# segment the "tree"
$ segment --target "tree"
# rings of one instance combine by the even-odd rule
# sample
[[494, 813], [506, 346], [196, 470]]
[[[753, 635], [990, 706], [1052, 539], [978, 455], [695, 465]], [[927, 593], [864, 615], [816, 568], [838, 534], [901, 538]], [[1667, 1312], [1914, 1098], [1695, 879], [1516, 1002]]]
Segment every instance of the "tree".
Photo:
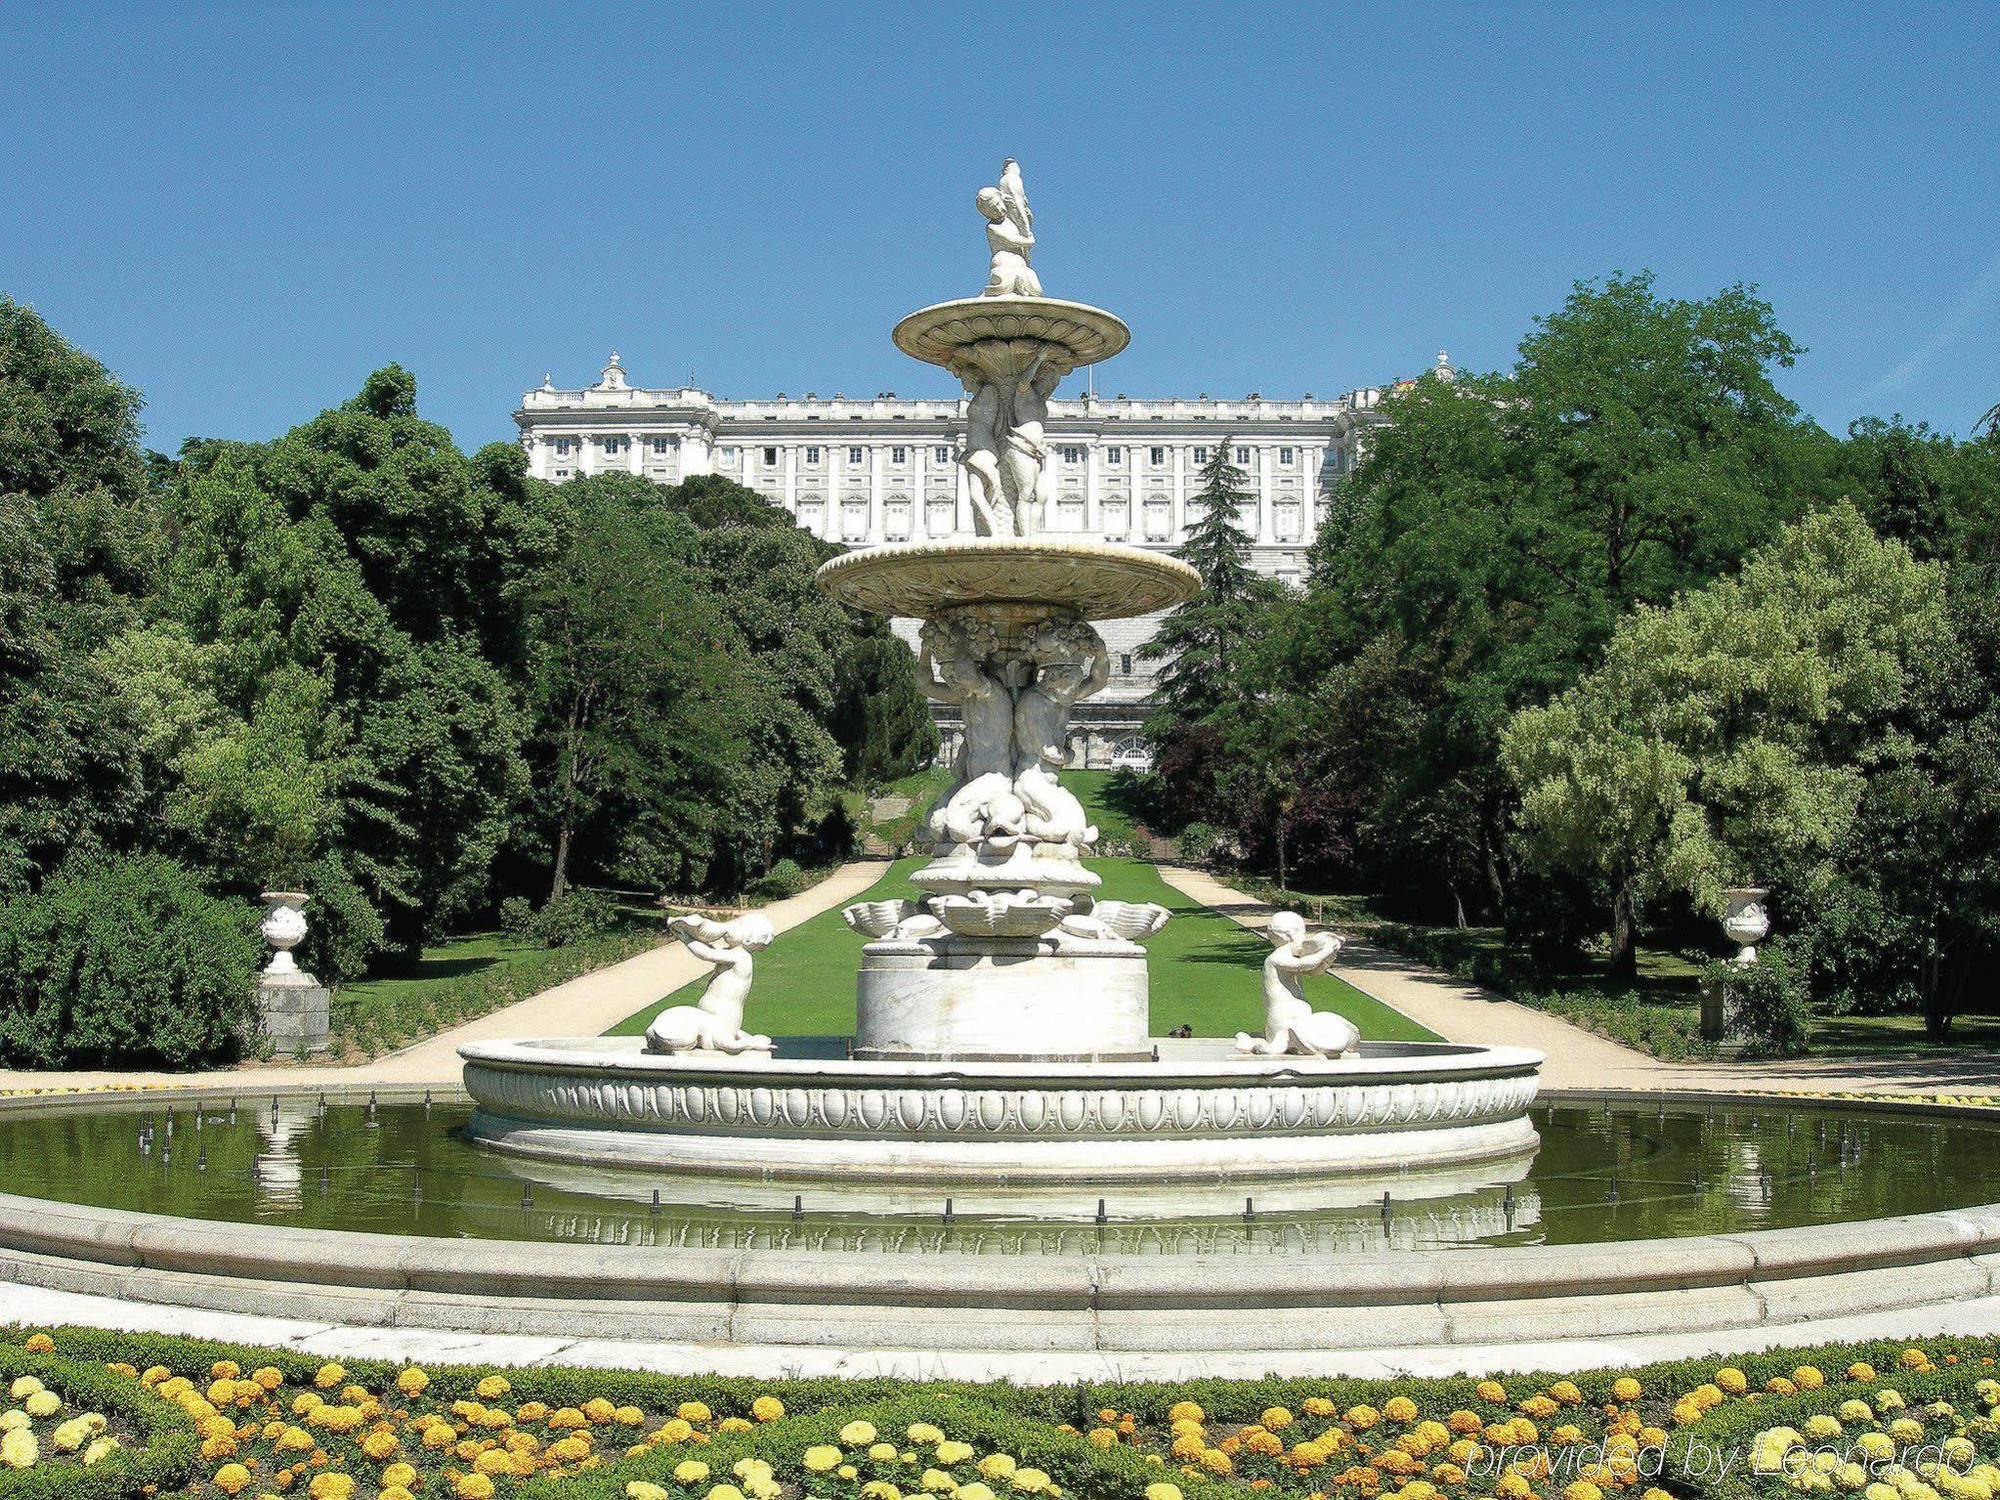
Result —
[[1140, 649], [1141, 660], [1164, 662], [1158, 674], [1159, 725], [1169, 736], [1177, 726], [1203, 723], [1243, 697], [1241, 662], [1256, 640], [1270, 605], [1278, 596], [1276, 583], [1255, 573], [1248, 562], [1252, 537], [1241, 521], [1241, 508], [1254, 502], [1244, 471], [1232, 464], [1230, 439], [1221, 440], [1200, 472], [1201, 488], [1192, 501], [1199, 511], [1174, 555], [1193, 566], [1201, 577], [1201, 592], [1165, 615], [1155, 636]]
[[1685, 892], [1700, 908], [1720, 912], [1723, 887], [1752, 879], [1807, 885], [1850, 829], [1867, 783], [1867, 769], [1922, 677], [1950, 641], [1942, 572], [1873, 534], [1853, 507], [1844, 504], [1795, 525], [1732, 576], [1691, 592], [1668, 608], [1640, 607], [1619, 624], [1599, 667], [1553, 702], [1517, 713], [1501, 736], [1501, 760], [1519, 793], [1523, 854], [1532, 865], [1601, 876], [1613, 891], [1611, 972], [1634, 973], [1636, 933], [1644, 903], [1667, 891]]
[[31, 887], [73, 850], [121, 846], [134, 836], [140, 793], [138, 759], [112, 683], [92, 664], [93, 653], [133, 620], [151, 564], [164, 550], [138, 430], [139, 396], [59, 336], [35, 312], [0, 296], [0, 893]]
[[[1741, 286], [1695, 301], [1659, 297], [1648, 274], [1582, 284], [1523, 341], [1514, 369], [1502, 375], [1427, 376], [1387, 399], [1367, 456], [1338, 487], [1312, 551], [1306, 599], [1277, 620], [1272, 648], [1260, 654], [1259, 690], [1293, 706], [1316, 753], [1300, 774], [1324, 784], [1355, 774], [1341, 763], [1370, 762], [1352, 824], [1353, 873], [1373, 888], [1441, 912], [1458, 910], [1469, 893], [1489, 913], [1510, 910], [1512, 789], [1498, 762], [1498, 737], [1512, 714], [1562, 692], [1587, 670], [1627, 609], [1665, 602], [1719, 574], [1812, 505], [1824, 488], [1830, 441], [1801, 416], [1772, 380], [1798, 353], [1763, 303]], [[1397, 731], [1387, 744], [1349, 702], [1318, 689], [1390, 642], [1398, 669], [1389, 686]]]
[[833, 732], [843, 747], [845, 773], [850, 780], [865, 786], [879, 785], [909, 774], [930, 763], [938, 751], [938, 734], [928, 703], [917, 686], [913, 659], [909, 648], [889, 631], [885, 620], [876, 628], [859, 631], [841, 660]]
[[529, 593], [529, 706], [534, 717], [536, 814], [550, 837], [550, 899], [566, 892], [581, 836], [598, 834], [594, 858], [600, 868], [619, 862], [602, 839], [619, 808], [643, 807], [651, 833], [675, 847], [683, 870], [705, 868], [729, 809], [731, 766], [744, 756], [743, 696], [730, 670], [740, 641], [690, 564], [699, 533], [655, 504], [648, 485], [587, 478], [569, 485], [566, 539]]

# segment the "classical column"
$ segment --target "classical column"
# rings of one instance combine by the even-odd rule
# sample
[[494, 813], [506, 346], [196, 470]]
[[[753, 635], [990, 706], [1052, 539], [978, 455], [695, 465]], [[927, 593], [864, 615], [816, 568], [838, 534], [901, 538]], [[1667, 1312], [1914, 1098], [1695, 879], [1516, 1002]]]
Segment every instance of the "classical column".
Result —
[[1275, 539], [1274, 484], [1271, 465], [1276, 450], [1268, 444], [1259, 444], [1252, 449], [1260, 465], [1259, 485], [1260, 501], [1260, 518], [1256, 535], [1261, 540], [1270, 541]]
[[782, 449], [782, 470], [783, 476], [782, 493], [784, 508], [795, 518], [797, 514], [797, 471], [800, 449], [796, 443], [788, 442]]
[[1094, 539], [1099, 538], [1099, 498], [1098, 491], [1101, 473], [1102, 446], [1098, 438], [1093, 437], [1087, 441], [1085, 449], [1085, 466], [1082, 526], [1083, 534]]
[[868, 538], [875, 543], [882, 543], [886, 537], [886, 516], [884, 486], [884, 469], [888, 448], [877, 440], [870, 445], [870, 485]]
[[1171, 449], [1172, 465], [1172, 488], [1173, 502], [1170, 516], [1169, 539], [1177, 542], [1186, 524], [1186, 481], [1185, 468], [1186, 450], [1182, 444], [1176, 442]]

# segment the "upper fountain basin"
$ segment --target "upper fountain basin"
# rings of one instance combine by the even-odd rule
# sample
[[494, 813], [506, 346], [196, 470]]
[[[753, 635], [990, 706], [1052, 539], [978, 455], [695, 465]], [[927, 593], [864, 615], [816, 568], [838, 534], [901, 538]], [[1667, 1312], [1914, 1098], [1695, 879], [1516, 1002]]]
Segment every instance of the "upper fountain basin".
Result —
[[1090, 305], [1049, 298], [1008, 295], [964, 298], [929, 306], [903, 317], [891, 334], [897, 348], [919, 360], [950, 367], [967, 347], [992, 341], [1031, 340], [1059, 345], [1065, 352], [1063, 364], [1075, 368], [1108, 360], [1128, 347], [1131, 330], [1118, 316]]
[[1195, 568], [1173, 557], [1126, 545], [1045, 536], [976, 538], [886, 545], [844, 554], [823, 564], [816, 575], [820, 586], [838, 602], [888, 615], [930, 619], [945, 610], [969, 604], [1042, 606], [1073, 609], [1088, 620], [1129, 618], [1173, 607], [1198, 593], [1201, 579]]

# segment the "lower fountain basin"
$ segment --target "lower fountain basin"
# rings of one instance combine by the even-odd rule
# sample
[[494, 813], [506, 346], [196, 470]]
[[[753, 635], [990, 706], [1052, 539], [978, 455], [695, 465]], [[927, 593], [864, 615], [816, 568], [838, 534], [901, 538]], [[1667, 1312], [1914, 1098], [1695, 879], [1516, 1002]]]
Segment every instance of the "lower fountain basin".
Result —
[[1249, 1184], [1292, 1184], [1527, 1157], [1538, 1141], [1527, 1112], [1536, 1095], [1540, 1054], [1522, 1048], [1365, 1043], [1359, 1058], [1239, 1058], [1223, 1040], [1160, 1041], [1157, 1060], [1060, 1062], [957, 1060], [914, 1062], [784, 1056], [650, 1055], [631, 1039], [576, 1038], [476, 1043], [463, 1047], [465, 1087], [478, 1105], [467, 1131], [485, 1146], [543, 1160], [805, 1184], [834, 1180], [903, 1189], [1067, 1188], [1040, 1207], [1057, 1214], [1085, 1209], [1092, 1190], [1153, 1185], [1188, 1192]]

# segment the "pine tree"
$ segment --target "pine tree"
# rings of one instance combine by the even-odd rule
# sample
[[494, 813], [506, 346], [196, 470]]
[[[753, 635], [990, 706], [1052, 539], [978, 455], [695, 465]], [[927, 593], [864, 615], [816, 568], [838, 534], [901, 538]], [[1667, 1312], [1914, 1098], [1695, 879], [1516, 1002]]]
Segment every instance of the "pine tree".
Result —
[[1151, 730], [1157, 741], [1193, 725], [1209, 722], [1240, 696], [1239, 663], [1262, 630], [1269, 607], [1278, 595], [1278, 584], [1254, 572], [1248, 561], [1252, 537], [1240, 521], [1241, 508], [1253, 500], [1245, 472], [1231, 462], [1232, 443], [1226, 439], [1215, 448], [1200, 474], [1202, 488], [1193, 501], [1200, 511], [1174, 555], [1192, 565], [1202, 577], [1202, 592], [1169, 613], [1140, 653], [1142, 660], [1166, 662], [1159, 673], [1158, 712]]

